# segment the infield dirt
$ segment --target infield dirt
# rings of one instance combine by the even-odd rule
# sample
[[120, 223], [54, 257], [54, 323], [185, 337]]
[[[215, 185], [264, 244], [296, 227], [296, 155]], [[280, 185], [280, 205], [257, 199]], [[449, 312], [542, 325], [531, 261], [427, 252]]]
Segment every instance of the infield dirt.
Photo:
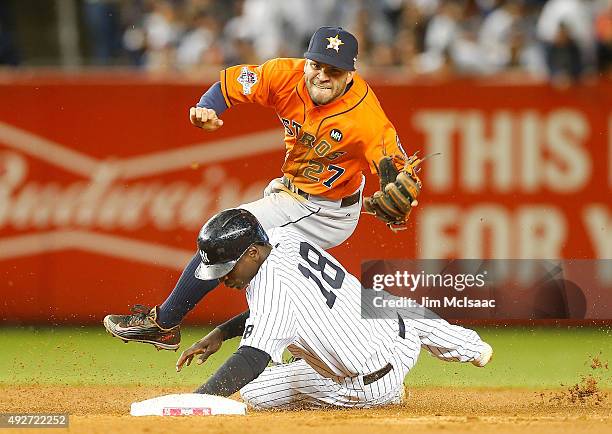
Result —
[[[153, 387], [57, 386], [28, 386], [0, 386], [0, 401], [2, 412], [61, 412], [70, 414], [70, 433], [97, 433], [128, 432], [132, 433], [203, 432], [214, 434], [257, 433], [273, 434], [300, 433], [344, 433], [359, 434], [383, 432], [387, 434], [398, 433], [438, 433], [442, 432], [469, 433], [612, 433], [612, 405], [609, 391], [600, 391], [600, 399], [588, 399], [581, 403], [573, 403], [569, 400], [556, 399], [563, 390], [438, 388], [408, 388], [405, 404], [370, 410], [314, 410], [263, 412], [252, 411], [246, 416], [184, 417], [129, 417], [129, 407], [132, 402], [164, 394], [191, 391], [185, 388]], [[20, 433], [40, 431], [20, 429]]]

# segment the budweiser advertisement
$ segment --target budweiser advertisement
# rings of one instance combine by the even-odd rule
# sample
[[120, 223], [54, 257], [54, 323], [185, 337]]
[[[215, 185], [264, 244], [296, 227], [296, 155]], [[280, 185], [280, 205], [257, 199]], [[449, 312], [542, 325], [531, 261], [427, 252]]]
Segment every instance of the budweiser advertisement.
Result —
[[[225, 125], [216, 133], [206, 133], [189, 125], [188, 110], [209, 85], [159, 81], [130, 77], [114, 79], [90, 77], [1, 77], [0, 88], [0, 322], [16, 324], [53, 323], [97, 323], [108, 313], [127, 313], [131, 304], [161, 304], [194, 252], [198, 230], [209, 217], [220, 210], [259, 198], [270, 179], [280, 176], [284, 156], [282, 124], [272, 110], [255, 106], [235, 107], [223, 115]], [[544, 85], [506, 85], [487, 83], [449, 82], [402, 85], [373, 85], [407, 152], [442, 153], [423, 164], [423, 197], [413, 214], [408, 230], [394, 234], [370, 215], [363, 215], [355, 234], [332, 252], [354, 275], [359, 275], [362, 261], [386, 259], [503, 258], [526, 259], [612, 259], [612, 213], [610, 195], [612, 184], [612, 85], [606, 83], [559, 91]], [[187, 321], [219, 323], [247, 306], [241, 292], [219, 287], [187, 317]], [[378, 188], [376, 177], [368, 174], [367, 194]]]

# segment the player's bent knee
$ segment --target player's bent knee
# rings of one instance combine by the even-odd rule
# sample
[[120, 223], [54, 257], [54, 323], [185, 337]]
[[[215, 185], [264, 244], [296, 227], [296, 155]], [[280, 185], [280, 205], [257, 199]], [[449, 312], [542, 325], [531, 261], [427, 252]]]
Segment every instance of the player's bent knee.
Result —
[[285, 409], [292, 401], [294, 394], [292, 393], [284, 393], [274, 390], [274, 388], [268, 387], [262, 382], [255, 380], [240, 389], [240, 395], [244, 403], [253, 409], [260, 410]]
[[248, 406], [254, 409], [261, 410], [266, 410], [274, 408], [271, 402], [263, 399], [261, 395], [256, 394], [255, 391], [247, 386], [240, 390], [240, 395], [244, 403]]
[[240, 390], [240, 395], [243, 401], [248, 405], [252, 407], [256, 406], [257, 400], [256, 395], [252, 386], [252, 383], [249, 383], [241, 389]]

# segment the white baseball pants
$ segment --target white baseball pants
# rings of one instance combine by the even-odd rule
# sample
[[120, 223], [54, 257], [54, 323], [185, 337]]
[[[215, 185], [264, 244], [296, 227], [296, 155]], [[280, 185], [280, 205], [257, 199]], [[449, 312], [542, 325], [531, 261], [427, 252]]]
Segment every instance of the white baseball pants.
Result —
[[378, 380], [366, 385], [363, 380], [363, 376], [345, 378], [336, 380], [324, 377], [316, 371], [303, 359], [287, 364], [280, 364], [266, 368], [262, 374], [240, 390], [242, 399], [251, 407], [259, 410], [312, 408], [334, 406], [353, 408], [367, 408], [384, 405], [400, 403], [404, 395], [404, 378], [417, 361], [420, 350], [420, 341], [415, 331], [407, 327], [405, 339], [397, 339], [390, 362], [394, 369]]
[[[309, 200], [287, 190], [278, 179], [274, 179], [265, 190], [263, 198], [253, 202], [240, 205], [238, 207], [249, 211], [257, 218], [265, 230], [276, 227], [290, 227], [300, 232], [326, 250], [336, 246], [348, 239], [355, 229], [358, 222], [362, 203], [362, 199], [350, 206], [340, 208], [340, 201], [332, 201], [319, 197], [313, 197]], [[363, 192], [364, 180], [360, 188]]]

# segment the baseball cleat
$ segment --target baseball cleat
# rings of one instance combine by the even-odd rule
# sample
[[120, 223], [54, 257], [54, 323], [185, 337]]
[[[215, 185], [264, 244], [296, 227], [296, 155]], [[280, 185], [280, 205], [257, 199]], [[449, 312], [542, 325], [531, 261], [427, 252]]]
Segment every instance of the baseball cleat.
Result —
[[166, 329], [162, 328], [156, 321], [158, 310], [157, 306], [151, 309], [142, 305], [135, 305], [132, 309], [132, 315], [107, 315], [103, 321], [104, 326], [110, 334], [120, 339], [125, 343], [130, 342], [135, 342], [148, 343], [153, 345], [159, 350], [172, 350], [176, 351], [179, 347], [181, 338], [179, 325]]
[[483, 342], [483, 348], [479, 356], [479, 357], [472, 361], [472, 364], [478, 367], [483, 367], [487, 365], [489, 363], [493, 356], [493, 349], [490, 345], [485, 342]]

